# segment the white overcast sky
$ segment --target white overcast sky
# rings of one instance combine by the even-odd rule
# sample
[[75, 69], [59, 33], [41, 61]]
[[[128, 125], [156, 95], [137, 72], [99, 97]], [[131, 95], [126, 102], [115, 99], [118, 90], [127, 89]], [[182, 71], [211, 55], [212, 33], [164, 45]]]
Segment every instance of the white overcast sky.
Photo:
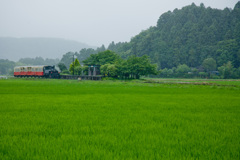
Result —
[[62, 38], [82, 42], [94, 46], [99, 46], [103, 44], [107, 47], [112, 41], [117, 42], [121, 42], [130, 41], [131, 37], [136, 35], [143, 30], [147, 29], [151, 26], [155, 26], [160, 15], [168, 11], [172, 11], [176, 8], [181, 9], [183, 6], [190, 5], [194, 2], [198, 6], [202, 3], [204, 3], [205, 7], [209, 7], [221, 9], [228, 7], [233, 9], [238, 0], [0, 0], [0, 37], [43, 37]]

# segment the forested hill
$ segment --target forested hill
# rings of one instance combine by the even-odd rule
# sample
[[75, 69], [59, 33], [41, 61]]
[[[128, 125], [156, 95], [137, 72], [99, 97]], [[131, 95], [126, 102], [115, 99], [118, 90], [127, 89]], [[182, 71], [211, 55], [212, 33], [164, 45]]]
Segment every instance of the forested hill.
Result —
[[229, 61], [237, 68], [240, 66], [240, 2], [238, 2], [233, 9], [226, 8], [223, 10], [207, 8], [202, 3], [199, 7], [194, 4], [184, 7], [180, 10], [176, 9], [172, 12], [170, 11], [161, 15], [157, 22], [157, 26], [151, 27], [132, 38], [129, 43], [119, 43], [115, 44], [114, 42], [109, 45], [108, 49], [112, 50], [118, 53], [123, 57], [126, 57], [132, 54], [139, 56], [146, 55], [150, 56], [153, 63], [157, 63], [159, 68], [170, 68], [178, 66], [180, 64], [185, 64], [191, 67], [200, 67], [205, 58], [214, 58], [217, 63], [217, 67], [221, 66]]

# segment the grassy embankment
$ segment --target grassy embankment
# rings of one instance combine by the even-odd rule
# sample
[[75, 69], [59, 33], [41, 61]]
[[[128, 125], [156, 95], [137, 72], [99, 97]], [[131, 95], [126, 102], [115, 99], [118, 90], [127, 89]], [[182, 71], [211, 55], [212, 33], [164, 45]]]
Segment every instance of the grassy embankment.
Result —
[[161, 83], [124, 82], [98, 81], [86, 81], [31, 79], [15, 79], [11, 80], [0, 80], [0, 159], [138, 159], [240, 159], [240, 81], [231, 81], [215, 82], [219, 85], [202, 85]]

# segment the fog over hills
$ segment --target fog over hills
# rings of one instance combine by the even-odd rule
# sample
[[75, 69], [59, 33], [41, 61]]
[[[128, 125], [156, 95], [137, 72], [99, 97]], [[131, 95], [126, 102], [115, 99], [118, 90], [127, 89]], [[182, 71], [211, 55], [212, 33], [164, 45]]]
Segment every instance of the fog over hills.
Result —
[[67, 53], [67, 52], [71, 51], [75, 52], [75, 51], [79, 52], [81, 49], [86, 48], [92, 48], [89, 45], [75, 41], [57, 38], [20, 38], [0, 37], [0, 59], [8, 59], [13, 61], [17, 61], [21, 58], [27, 58], [25, 57], [34, 58], [40, 56], [44, 58], [61, 58], [63, 54]]

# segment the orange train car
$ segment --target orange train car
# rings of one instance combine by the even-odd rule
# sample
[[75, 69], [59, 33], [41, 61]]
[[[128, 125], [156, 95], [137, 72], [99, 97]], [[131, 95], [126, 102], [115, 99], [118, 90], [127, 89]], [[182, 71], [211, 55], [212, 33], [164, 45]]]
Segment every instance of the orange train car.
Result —
[[54, 78], [59, 78], [60, 76], [59, 72], [55, 69], [55, 66], [46, 65], [43, 65], [39, 66], [18, 66], [14, 67], [14, 77], [37, 77]]

